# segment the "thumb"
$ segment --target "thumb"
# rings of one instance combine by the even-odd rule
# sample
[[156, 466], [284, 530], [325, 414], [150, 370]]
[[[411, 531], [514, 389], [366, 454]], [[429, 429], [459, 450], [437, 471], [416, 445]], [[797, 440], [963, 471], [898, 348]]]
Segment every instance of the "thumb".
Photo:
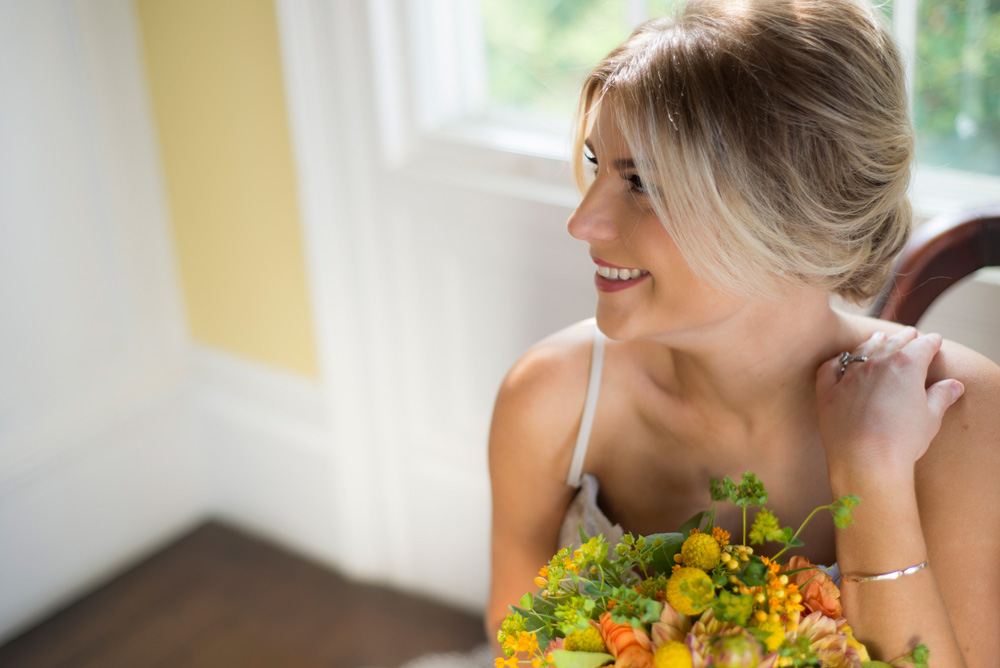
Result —
[[952, 379], [940, 381], [934, 384], [927, 389], [927, 405], [934, 415], [940, 419], [948, 408], [958, 400], [964, 393], [964, 386], [960, 381]]

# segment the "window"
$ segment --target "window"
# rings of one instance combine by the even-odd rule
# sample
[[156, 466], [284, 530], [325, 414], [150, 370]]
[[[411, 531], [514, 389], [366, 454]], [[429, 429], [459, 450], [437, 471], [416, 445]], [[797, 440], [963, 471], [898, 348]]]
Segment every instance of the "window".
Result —
[[1000, 2], [987, 0], [910, 0], [907, 5], [917, 4], [915, 64], [913, 68], [914, 122], [918, 132], [918, 156], [922, 163], [1000, 176]]
[[[478, 4], [455, 1], [468, 21], [455, 39], [464, 44], [464, 100], [460, 113], [447, 114], [451, 136], [512, 152], [564, 159], [568, 130], [580, 84], [591, 67], [644, 19], [669, 12], [682, 0], [479, 0]], [[890, 19], [907, 61], [917, 142], [918, 167], [913, 195], [917, 210], [924, 215], [1000, 200], [1000, 0], [883, 0], [881, 8]], [[425, 39], [448, 39], [447, 33]], [[439, 0], [439, 6], [446, 6], [450, 0]]]

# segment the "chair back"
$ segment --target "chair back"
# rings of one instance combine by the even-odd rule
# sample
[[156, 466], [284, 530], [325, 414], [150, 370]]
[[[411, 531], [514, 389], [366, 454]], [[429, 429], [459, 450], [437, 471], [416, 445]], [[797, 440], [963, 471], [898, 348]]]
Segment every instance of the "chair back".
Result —
[[871, 310], [871, 316], [914, 326], [934, 300], [962, 278], [984, 267], [1000, 266], [1000, 206], [992, 206], [932, 219], [916, 230], [907, 246], [896, 262], [892, 275]]

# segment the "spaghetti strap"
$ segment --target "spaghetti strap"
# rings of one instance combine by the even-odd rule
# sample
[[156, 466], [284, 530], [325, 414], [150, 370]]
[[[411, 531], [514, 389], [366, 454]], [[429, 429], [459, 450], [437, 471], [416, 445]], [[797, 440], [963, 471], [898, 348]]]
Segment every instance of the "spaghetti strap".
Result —
[[605, 338], [594, 321], [594, 335], [589, 378], [585, 404], [567, 480], [567, 484], [575, 488], [580, 487], [583, 465], [592, 429], [600, 387], [603, 365]]

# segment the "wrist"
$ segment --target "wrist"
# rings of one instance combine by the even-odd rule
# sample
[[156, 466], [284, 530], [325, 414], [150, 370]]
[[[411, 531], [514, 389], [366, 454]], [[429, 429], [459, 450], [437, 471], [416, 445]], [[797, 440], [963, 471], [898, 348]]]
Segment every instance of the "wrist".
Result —
[[829, 482], [835, 499], [848, 494], [862, 495], [889, 496], [898, 495], [904, 497], [915, 496], [915, 467], [913, 462], [877, 461], [852, 462], [842, 460], [834, 461], [827, 460]]

